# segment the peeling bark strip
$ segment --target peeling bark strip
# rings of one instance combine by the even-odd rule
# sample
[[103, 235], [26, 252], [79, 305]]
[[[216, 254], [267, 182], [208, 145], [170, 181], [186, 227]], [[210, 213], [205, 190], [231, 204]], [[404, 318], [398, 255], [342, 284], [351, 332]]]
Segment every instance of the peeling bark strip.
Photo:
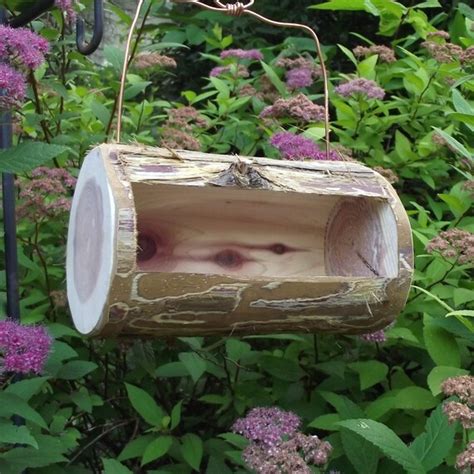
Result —
[[409, 291], [413, 268], [413, 249], [408, 218], [397, 195], [389, 183], [374, 171], [356, 163], [334, 162], [289, 162], [257, 158], [237, 157], [136, 146], [102, 145], [89, 154], [81, 171], [71, 213], [68, 243], [67, 273], [69, 302], [76, 327], [82, 334], [151, 336], [220, 335], [284, 332], [318, 332], [361, 333], [374, 331], [389, 324], [403, 308]]

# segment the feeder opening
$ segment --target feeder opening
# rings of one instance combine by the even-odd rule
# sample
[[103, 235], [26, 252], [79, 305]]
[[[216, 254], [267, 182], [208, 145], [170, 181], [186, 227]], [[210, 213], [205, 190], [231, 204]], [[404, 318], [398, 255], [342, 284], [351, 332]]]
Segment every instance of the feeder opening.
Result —
[[380, 277], [396, 277], [398, 273], [397, 228], [394, 214], [388, 202], [369, 198], [354, 198], [231, 188], [209, 188], [136, 183], [132, 185], [137, 215], [138, 237], [137, 263], [139, 270], [144, 272], [187, 273], [231, 276], [235, 278], [309, 279], [323, 276]]

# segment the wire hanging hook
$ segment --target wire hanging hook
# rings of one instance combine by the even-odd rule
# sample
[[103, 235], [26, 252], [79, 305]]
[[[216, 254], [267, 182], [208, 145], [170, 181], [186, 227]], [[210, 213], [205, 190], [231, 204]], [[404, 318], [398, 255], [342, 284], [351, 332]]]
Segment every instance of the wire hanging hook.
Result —
[[[250, 9], [254, 4], [256, 0], [248, 0], [244, 3], [238, 1], [231, 3], [224, 3], [220, 0], [213, 0], [214, 6], [204, 3], [200, 0], [171, 0], [175, 3], [184, 4], [192, 4], [211, 11], [221, 12], [233, 16], [241, 16], [247, 14], [259, 20], [264, 23], [277, 27], [297, 29], [305, 32], [311, 36], [315, 44], [317, 54], [320, 61], [324, 91], [324, 112], [325, 144], [326, 159], [329, 159], [330, 153], [330, 129], [329, 106], [329, 85], [328, 76], [321, 45], [317, 33], [311, 28], [303, 24], [275, 21], [268, 18]], [[124, 94], [126, 79], [128, 68], [129, 51], [133, 34], [138, 18], [144, 0], [139, 0], [134, 20], [130, 29], [126, 45], [125, 58], [122, 74], [118, 100], [117, 113], [117, 129], [116, 136], [117, 142], [120, 142], [121, 136], [122, 121]]]
[[103, 0], [94, 0], [94, 26], [92, 40], [88, 43], [85, 42], [85, 23], [82, 17], [77, 17], [76, 28], [76, 42], [78, 51], [84, 55], [90, 55], [96, 51], [102, 41], [104, 29], [104, 15]]

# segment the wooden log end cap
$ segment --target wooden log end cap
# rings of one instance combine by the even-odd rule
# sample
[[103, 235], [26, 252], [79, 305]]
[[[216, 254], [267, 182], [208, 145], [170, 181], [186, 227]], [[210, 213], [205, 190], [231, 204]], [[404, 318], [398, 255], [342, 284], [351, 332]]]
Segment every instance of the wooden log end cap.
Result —
[[73, 320], [77, 330], [83, 334], [91, 334], [97, 331], [105, 322], [109, 292], [114, 271], [114, 245], [116, 229], [115, 218], [116, 210], [100, 149], [96, 149], [85, 159], [80, 175], [75, 193], [70, 216], [68, 236], [66, 269], [67, 273], [67, 289], [69, 304]]

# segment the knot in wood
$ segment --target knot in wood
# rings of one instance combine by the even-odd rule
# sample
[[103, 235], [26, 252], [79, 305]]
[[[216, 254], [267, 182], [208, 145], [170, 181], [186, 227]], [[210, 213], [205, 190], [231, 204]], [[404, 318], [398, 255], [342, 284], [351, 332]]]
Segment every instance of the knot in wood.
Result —
[[270, 188], [269, 182], [249, 163], [238, 159], [236, 162], [232, 163], [228, 169], [224, 171], [216, 178], [209, 183], [213, 185], [225, 187], [236, 186], [243, 188], [254, 189], [266, 189]]

